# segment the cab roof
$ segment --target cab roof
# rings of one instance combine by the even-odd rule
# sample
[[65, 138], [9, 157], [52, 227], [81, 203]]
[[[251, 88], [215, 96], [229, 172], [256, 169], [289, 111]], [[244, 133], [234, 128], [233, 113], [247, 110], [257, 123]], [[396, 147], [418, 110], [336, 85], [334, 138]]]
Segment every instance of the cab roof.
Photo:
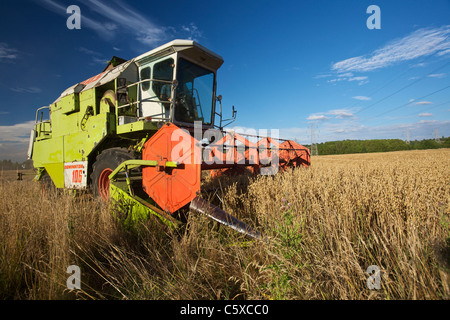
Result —
[[68, 95], [81, 92], [107, 83], [117, 78], [132, 65], [138, 66], [152, 60], [177, 52], [182, 52], [182, 54], [202, 65], [214, 70], [217, 70], [224, 62], [222, 57], [192, 40], [184, 40], [176, 39], [127, 61], [122, 59], [124, 62], [112, 68], [110, 64], [105, 68], [103, 72], [88, 79], [74, 85], [65, 90], [53, 103], [57, 102], [62, 98]]

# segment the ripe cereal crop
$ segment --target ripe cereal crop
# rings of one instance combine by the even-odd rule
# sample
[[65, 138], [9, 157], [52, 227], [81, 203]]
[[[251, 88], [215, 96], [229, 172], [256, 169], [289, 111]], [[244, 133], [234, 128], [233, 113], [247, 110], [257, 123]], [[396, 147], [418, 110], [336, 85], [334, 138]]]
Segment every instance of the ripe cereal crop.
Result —
[[[223, 178], [205, 181], [205, 190], [213, 190], [206, 197], [243, 221], [258, 228], [265, 236], [265, 241], [253, 241], [200, 215], [191, 215], [184, 227], [176, 231], [166, 229], [152, 220], [141, 223], [131, 230], [123, 227], [110, 213], [109, 204], [93, 199], [88, 195], [78, 195], [50, 190], [43, 192], [39, 184], [28, 179], [16, 182], [14, 174], [5, 172], [0, 179], [0, 295], [3, 299], [119, 299], [290, 299], [448, 299], [450, 275], [450, 149], [429, 150], [313, 157], [310, 168], [299, 168], [273, 176]], [[81, 271], [81, 290], [68, 290], [66, 283], [68, 276], [66, 270], [69, 265], [78, 265]], [[376, 266], [380, 269], [378, 289], [368, 288], [368, 266]]]

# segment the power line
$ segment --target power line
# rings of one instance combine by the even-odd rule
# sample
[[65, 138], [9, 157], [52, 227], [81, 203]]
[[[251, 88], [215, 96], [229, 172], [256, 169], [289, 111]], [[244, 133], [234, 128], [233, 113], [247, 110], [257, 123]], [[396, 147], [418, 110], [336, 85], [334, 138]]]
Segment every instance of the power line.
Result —
[[[422, 80], [426, 77], [446, 67], [450, 62], [450, 61], [432, 71], [413, 82], [395, 92], [380, 100], [354, 113], [356, 114], [366, 110], [371, 107], [385, 100], [390, 97], [407, 88]], [[402, 76], [411, 70], [414, 66], [415, 65], [411, 65], [409, 68], [398, 76], [394, 78], [387, 83], [383, 86], [376, 90], [372, 93], [369, 95], [372, 95], [384, 88], [388, 86], [388, 85]], [[419, 63], [422, 63], [432, 57], [432, 55], [429, 55], [429, 56], [422, 59]], [[443, 40], [446, 41], [449, 37], [450, 39], [450, 36], [448, 36]]]
[[354, 113], [357, 114], [368, 109], [381, 102], [389, 98], [398, 93], [411, 86], [422, 80], [432, 74], [444, 68], [448, 65], [450, 64], [450, 61], [448, 61], [448, 62], [441, 66], [437, 68], [425, 75], [411, 83], [410, 83], [407, 85], [394, 92], [372, 104]]
[[[383, 89], [396, 80], [408, 72], [416, 66], [412, 65], [410, 67], [400, 74], [389, 81], [384, 85], [372, 92], [368, 95], [373, 95], [378, 92], [382, 89]], [[423, 59], [419, 62], [419, 64], [424, 62], [426, 60], [430, 58], [431, 56], [428, 57]]]
[[406, 115], [409, 116], [419, 113], [426, 111], [429, 111], [443, 105], [450, 103], [450, 100], [433, 106], [432, 107], [428, 107], [424, 109], [419, 110], [413, 113]]
[[[396, 76], [386, 83], [380, 87], [369, 93], [369, 96], [372, 96], [389, 85], [393, 82], [401, 77], [407, 73], [412, 69], [414, 68], [414, 66], [410, 66], [404, 71]], [[344, 107], [345, 108], [349, 108], [361, 102], [358, 101], [356, 101]], [[424, 63], [423, 62], [430, 57], [423, 59], [422, 59], [420, 63]], [[355, 113], [356, 114], [363, 110], [360, 110]]]
[[414, 99], [405, 104], [403, 104], [397, 107], [386, 111], [378, 115], [368, 119], [369, 120], [379, 117], [385, 114], [399, 109], [410, 104], [414, 101], [423, 99], [441, 91], [446, 90], [444, 89], [450, 88], [450, 85], [435, 91], [431, 93], [416, 99]]

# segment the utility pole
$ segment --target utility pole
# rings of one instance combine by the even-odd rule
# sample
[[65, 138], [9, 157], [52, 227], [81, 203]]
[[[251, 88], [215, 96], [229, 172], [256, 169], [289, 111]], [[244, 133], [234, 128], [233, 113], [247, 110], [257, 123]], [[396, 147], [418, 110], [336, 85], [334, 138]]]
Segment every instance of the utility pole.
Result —
[[316, 132], [317, 128], [317, 124], [313, 123], [311, 125], [311, 154], [312, 156], [316, 156], [319, 155], [317, 145], [317, 137]]
[[410, 136], [409, 129], [406, 129], [406, 143], [409, 144], [410, 144]]
[[434, 131], [434, 140], [438, 143], [442, 142], [440, 141], [438, 129], [436, 128]]

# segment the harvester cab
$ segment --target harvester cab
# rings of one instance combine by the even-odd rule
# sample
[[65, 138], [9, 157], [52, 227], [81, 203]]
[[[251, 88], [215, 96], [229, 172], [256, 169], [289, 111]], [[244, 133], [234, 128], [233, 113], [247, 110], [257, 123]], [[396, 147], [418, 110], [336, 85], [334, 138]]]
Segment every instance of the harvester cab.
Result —
[[[229, 131], [223, 131], [223, 127], [234, 121], [237, 114], [233, 106], [231, 119], [222, 119], [221, 96], [216, 95], [216, 74], [223, 62], [222, 57], [191, 40], [175, 40], [128, 61], [114, 57], [102, 73], [67, 88], [50, 106], [38, 109], [34, 128], [31, 133], [28, 155], [37, 170], [36, 179], [59, 188], [89, 190], [105, 200], [112, 199], [126, 214], [128, 222], [154, 215], [170, 227], [179, 225], [175, 213], [184, 208], [204, 214], [243, 233], [258, 238], [258, 233], [224, 211], [200, 198], [203, 171], [208, 171], [213, 175], [228, 174], [241, 174], [249, 171], [254, 174], [273, 174], [291, 167], [306, 166], [310, 165], [310, 154], [308, 149], [293, 141], [265, 137], [244, 135]], [[43, 109], [49, 110], [49, 120], [42, 117]]]
[[214, 124], [216, 93], [216, 70], [222, 65], [223, 60], [220, 56], [192, 41], [176, 40], [163, 46], [137, 57], [133, 60], [134, 75], [119, 78], [119, 90], [122, 90], [119, 102], [119, 108], [126, 116], [119, 116], [121, 124], [129, 123], [141, 120], [157, 122], [170, 122], [180, 126], [193, 126], [195, 121], [200, 121], [205, 128], [212, 128]]

